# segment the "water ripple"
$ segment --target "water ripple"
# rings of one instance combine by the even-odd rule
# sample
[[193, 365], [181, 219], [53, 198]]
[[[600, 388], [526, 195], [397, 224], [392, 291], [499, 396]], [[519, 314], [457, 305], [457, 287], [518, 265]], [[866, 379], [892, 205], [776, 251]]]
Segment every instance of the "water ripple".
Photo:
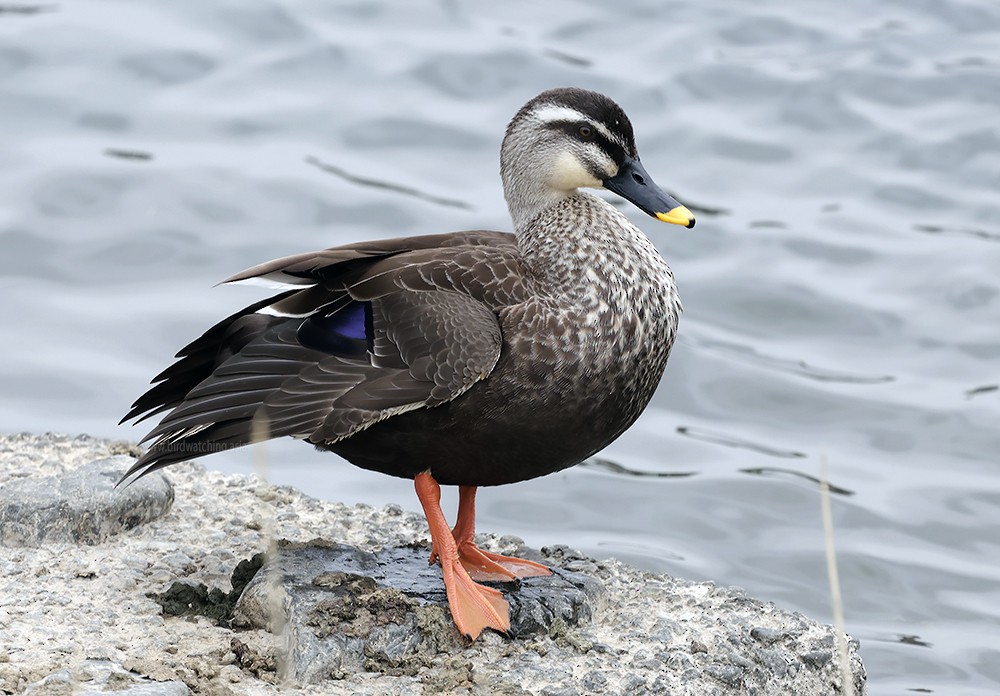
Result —
[[699, 342], [700, 347], [717, 351], [731, 357], [735, 357], [748, 363], [808, 378], [816, 381], [849, 384], [882, 384], [895, 381], [896, 378], [890, 375], [867, 375], [850, 373], [833, 369], [814, 366], [801, 359], [788, 359], [765, 355], [748, 346], [701, 338]]
[[938, 225], [915, 224], [912, 228], [918, 231], [930, 234], [938, 234], [966, 236], [985, 240], [993, 242], [1000, 242], [1000, 233], [976, 228], [940, 226]]
[[627, 467], [607, 459], [598, 457], [592, 457], [579, 465], [585, 468], [592, 468], [604, 470], [614, 474], [643, 478], [683, 478], [696, 475], [697, 472], [689, 471], [672, 471], [668, 472], [664, 471], [655, 471], [643, 470]]
[[772, 457], [783, 458], [803, 458], [808, 456], [802, 452], [781, 449], [749, 441], [744, 439], [719, 432], [685, 426], [677, 426], [676, 431], [680, 434], [698, 440], [728, 447], [745, 449]]
[[308, 155], [304, 161], [326, 173], [331, 174], [349, 182], [359, 185], [388, 191], [414, 197], [438, 205], [471, 210], [472, 206], [465, 202], [460, 200], [441, 197], [426, 193], [414, 188], [377, 179], [359, 176], [331, 164], [323, 162], [317, 158]]
[[[754, 467], [756, 468], [741, 469], [740, 471], [747, 474], [764, 476], [769, 475], [787, 476], [800, 478], [809, 481], [819, 487], [822, 483], [819, 478], [796, 470], [776, 467]], [[828, 481], [827, 484], [830, 492], [837, 495], [850, 496], [855, 495], [854, 491], [835, 485]]]

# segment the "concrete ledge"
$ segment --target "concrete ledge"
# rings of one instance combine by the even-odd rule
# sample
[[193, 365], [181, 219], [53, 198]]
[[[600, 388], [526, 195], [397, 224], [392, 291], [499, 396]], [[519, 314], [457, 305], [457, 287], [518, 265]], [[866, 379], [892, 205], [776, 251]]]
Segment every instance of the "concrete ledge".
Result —
[[[38, 531], [35, 546], [0, 546], [0, 692], [37, 694], [122, 692], [139, 695], [324, 693], [363, 694], [645, 694], [841, 694], [841, 673], [835, 662], [833, 629], [746, 596], [742, 591], [641, 572], [616, 561], [595, 561], [561, 548], [544, 550], [543, 559], [577, 580], [545, 590], [553, 594], [525, 614], [545, 618], [509, 639], [490, 633], [469, 646], [449, 624], [445, 608], [429, 586], [409, 595], [376, 567], [380, 558], [413, 565], [426, 558], [426, 528], [423, 519], [392, 506], [377, 509], [318, 501], [291, 489], [271, 486], [252, 477], [226, 476], [188, 463], [166, 471], [177, 493], [172, 509], [133, 526], [121, 525], [86, 544]], [[0, 490], [23, 510], [36, 487], [28, 479], [55, 476], [44, 488], [55, 489], [87, 463], [129, 452], [129, 446], [84, 437], [0, 435]], [[286, 576], [276, 609], [260, 589], [229, 594], [237, 565], [273, 545], [273, 539], [292, 539], [270, 558], [282, 578], [295, 555], [303, 572]], [[227, 606], [221, 622], [194, 611], [187, 616], [164, 615], [162, 597], [177, 583], [203, 589], [192, 596], [240, 603], [234, 617]], [[851, 642], [851, 671], [857, 694], [865, 694], [865, 675], [855, 643]], [[519, 546], [516, 539], [482, 537], [482, 546], [508, 553]], [[347, 553], [349, 572], [323, 565]], [[512, 607], [530, 594], [527, 588], [511, 587]], [[563, 617], [551, 608], [576, 591], [574, 604], [566, 599]], [[308, 669], [295, 667], [295, 653], [305, 656]], [[101, 477], [106, 464], [81, 471]], [[357, 566], [361, 557], [374, 564], [369, 572]], [[243, 576], [256, 569], [244, 562]]]

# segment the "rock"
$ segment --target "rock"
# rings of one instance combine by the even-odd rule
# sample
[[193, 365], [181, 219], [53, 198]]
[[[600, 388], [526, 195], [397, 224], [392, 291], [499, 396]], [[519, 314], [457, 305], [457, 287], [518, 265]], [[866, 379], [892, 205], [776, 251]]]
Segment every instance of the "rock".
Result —
[[[452, 623], [439, 567], [428, 565], [429, 548], [417, 545], [387, 548], [370, 554], [352, 546], [318, 540], [305, 544], [283, 541], [242, 594], [233, 612], [234, 625], [281, 631], [286, 651], [279, 677], [301, 683], [318, 683], [329, 677], [362, 670], [414, 674], [442, 650], [461, 650], [466, 643]], [[518, 638], [551, 631], [554, 625], [573, 626], [590, 619], [595, 603], [604, 592], [600, 582], [589, 576], [556, 568], [552, 576], [525, 579], [518, 583], [496, 583], [510, 603], [511, 637]]]
[[[0, 693], [52, 696], [65, 693], [116, 693], [179, 696], [187, 692], [225, 696], [330, 695], [389, 696], [452, 693], [474, 696], [523, 696], [527, 694], [708, 694], [730, 696], [747, 694], [833, 696], [845, 692], [834, 629], [735, 590], [640, 571], [614, 560], [592, 559], [560, 546], [533, 552], [514, 538], [480, 535], [476, 542], [492, 552], [529, 557], [555, 568], [563, 581], [555, 598], [529, 604], [531, 593], [549, 580], [541, 577], [505, 589], [516, 619], [514, 638], [487, 631], [473, 644], [459, 637], [443, 604], [439, 568], [427, 566], [427, 528], [422, 516], [393, 507], [350, 506], [311, 498], [294, 489], [273, 486], [255, 477], [227, 475], [185, 463], [167, 470], [179, 494], [170, 512], [93, 545], [68, 542], [0, 549]], [[130, 448], [82, 436], [0, 435], [0, 489], [5, 493], [32, 478], [62, 479], [70, 472]], [[238, 591], [253, 570], [252, 557], [275, 545], [274, 538], [294, 539], [273, 555], [300, 564], [296, 589]], [[848, 671], [858, 696], [867, 692], [858, 643], [850, 641]], [[287, 570], [277, 559], [261, 577], [282, 580]], [[128, 458], [115, 461], [107, 486], [131, 464]], [[335, 551], [346, 558], [340, 569], [319, 563]], [[229, 619], [229, 607], [238, 594], [240, 609]], [[283, 681], [279, 675], [297, 675], [302, 682]], [[112, 664], [106, 684], [99, 672]], [[306, 543], [315, 537], [338, 542]], [[341, 655], [336, 664], [323, 651]]]
[[161, 475], [147, 476], [130, 485], [116, 488], [115, 484], [134, 460], [127, 456], [121, 455], [93, 461], [77, 469], [53, 476], [20, 478], [6, 482], [0, 490], [0, 546], [37, 546], [49, 542], [72, 542], [84, 544], [99, 544], [122, 531], [161, 517], [170, 509], [174, 499], [173, 486]]
[[99, 696], [105, 694], [113, 694], [117, 696], [188, 696], [191, 690], [181, 681], [156, 682], [136, 676], [113, 662], [96, 660], [86, 660], [74, 670], [61, 669], [28, 686], [24, 692], [26, 696], [54, 696], [71, 693], [75, 696]]

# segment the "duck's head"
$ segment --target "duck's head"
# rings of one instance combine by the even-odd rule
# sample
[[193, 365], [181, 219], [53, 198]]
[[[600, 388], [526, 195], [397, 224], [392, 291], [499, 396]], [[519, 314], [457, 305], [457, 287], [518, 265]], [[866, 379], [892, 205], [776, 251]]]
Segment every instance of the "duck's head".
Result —
[[630, 121], [623, 111], [614, 101], [599, 93], [576, 88], [560, 88], [543, 92], [523, 106], [508, 125], [501, 149], [501, 173], [506, 198], [515, 226], [519, 230], [545, 209], [582, 187], [612, 190], [648, 214], [665, 222], [693, 227], [696, 221], [690, 211], [656, 185], [640, 162]]

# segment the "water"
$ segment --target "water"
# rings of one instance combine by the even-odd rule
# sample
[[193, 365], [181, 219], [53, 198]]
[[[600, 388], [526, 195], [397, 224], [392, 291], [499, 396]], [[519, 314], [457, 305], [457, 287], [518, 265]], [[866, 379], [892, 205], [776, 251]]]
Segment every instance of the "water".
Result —
[[[520, 535], [533, 545], [562, 543], [684, 577], [732, 584], [821, 620], [830, 621], [816, 478], [824, 454], [835, 486], [834, 516], [849, 630], [861, 640], [873, 694], [1000, 692], [1000, 373], [1000, 6], [992, 0], [678, 3], [516, 2], [485, 5], [250, 1], [153, 3], [76, 0], [59, 4], [4, 3], [0, 15], [0, 287], [5, 306], [0, 375], [0, 423], [4, 430], [60, 431], [135, 438], [140, 432], [114, 424], [176, 349], [219, 318], [260, 296], [253, 288], [210, 287], [233, 272], [273, 257], [360, 239], [478, 227], [510, 228], [496, 173], [499, 138], [508, 119], [527, 98], [550, 86], [574, 84], [608, 92], [631, 114], [646, 169], [684, 201], [705, 208], [694, 231], [663, 225], [630, 210], [675, 269], [687, 309], [667, 375], [649, 411], [598, 462], [537, 481], [482, 492], [480, 528]], [[270, 446], [271, 478], [329, 498], [418, 508], [409, 484], [355, 469], [289, 441]], [[235, 451], [205, 463], [245, 473], [252, 457]]]

